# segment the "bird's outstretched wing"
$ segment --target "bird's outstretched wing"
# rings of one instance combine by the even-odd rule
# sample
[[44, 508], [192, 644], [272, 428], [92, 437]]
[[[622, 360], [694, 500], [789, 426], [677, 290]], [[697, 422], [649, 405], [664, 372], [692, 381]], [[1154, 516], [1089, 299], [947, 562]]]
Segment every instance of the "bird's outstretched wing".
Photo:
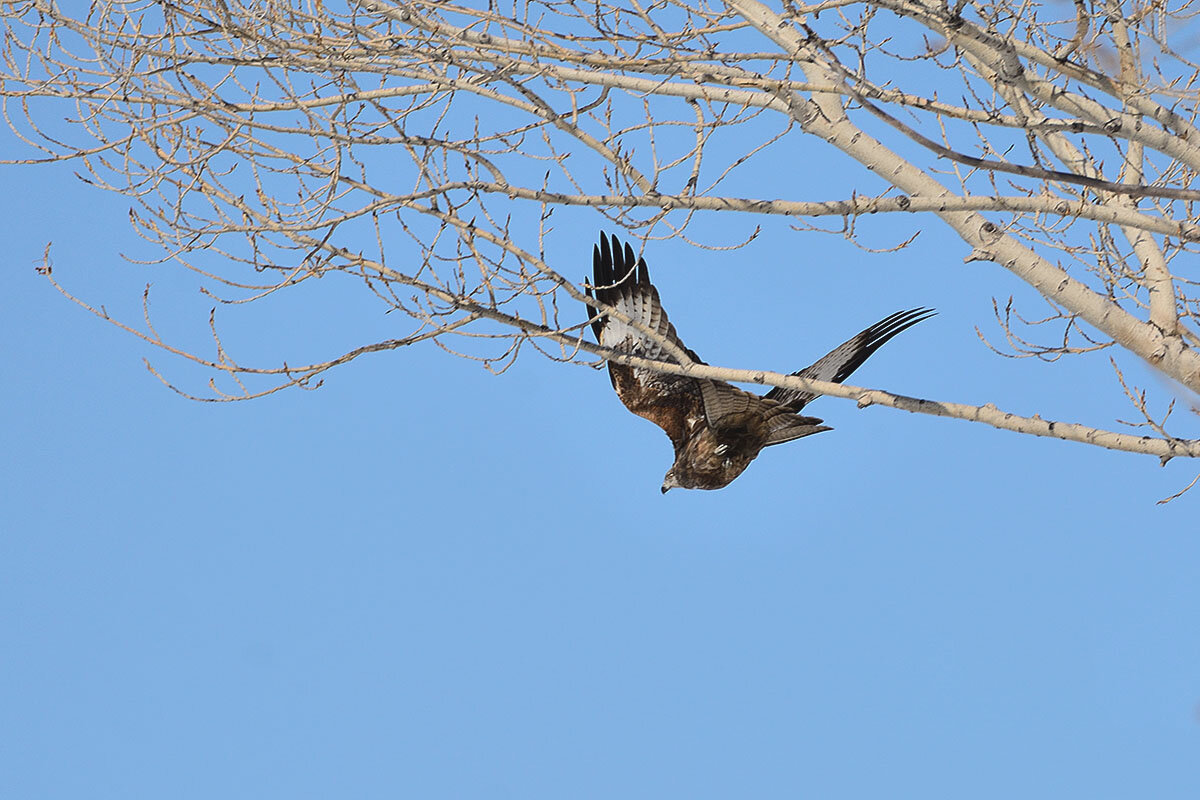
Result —
[[[933, 309], [918, 308], [892, 314], [867, 328], [834, 349], [813, 364], [792, 374], [796, 376], [830, 382], [841, 383], [847, 378], [884, 344], [902, 331], [936, 314]], [[777, 387], [764, 395], [764, 399], [775, 400], [795, 413], [818, 396], [818, 393], [792, 389], [782, 389]]]
[[[589, 307], [592, 318], [591, 325], [599, 343], [614, 350], [653, 360], [677, 362], [663, 343], [645, 332], [651, 331], [682, 350], [696, 363], [704, 363], [682, 343], [661, 305], [658, 292], [651, 282], [644, 259], [637, 258], [629, 244], [622, 245], [615, 236], [607, 237], [602, 233], [593, 251], [593, 281], [586, 293], [617, 313]], [[703, 417], [703, 407], [698, 380], [615, 363], [610, 361], [608, 367], [613, 386], [621, 400], [632, 412], [653, 422], [665, 431], [677, 448], [686, 440], [689, 432]]]
[[[657, 289], [651, 282], [645, 260], [636, 257], [630, 244], [622, 245], [616, 236], [606, 237], [602, 232], [599, 244], [593, 248], [593, 283], [586, 290], [590, 297], [594, 289], [596, 299], [643, 327], [653, 331], [687, 353], [693, 361], [701, 363], [696, 355], [682, 343], [662, 307]], [[614, 316], [593, 309], [592, 327], [598, 341], [603, 345], [654, 360], [675, 361], [665, 348], [642, 330]]]

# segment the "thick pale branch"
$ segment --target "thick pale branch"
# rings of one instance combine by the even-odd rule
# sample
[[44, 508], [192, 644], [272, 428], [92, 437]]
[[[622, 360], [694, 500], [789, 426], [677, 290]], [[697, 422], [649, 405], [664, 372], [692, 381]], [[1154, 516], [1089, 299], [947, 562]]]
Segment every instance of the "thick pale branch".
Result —
[[575, 195], [488, 181], [451, 182], [422, 192], [390, 198], [390, 202], [409, 202], [458, 191], [469, 191], [502, 194], [512, 198], [568, 206], [647, 208], [677, 210], [718, 211], [801, 217], [851, 216], [890, 213], [985, 211], [1044, 214], [1064, 218], [1077, 218], [1121, 225], [1180, 238], [1187, 241], [1200, 241], [1200, 225], [1146, 215], [1126, 208], [1075, 201], [1053, 196], [997, 196], [983, 195], [962, 197], [949, 195], [939, 197], [881, 196], [856, 196], [847, 200], [813, 201], [766, 200], [750, 198], [659, 194], [637, 195]]
[[[1139, 320], [1116, 304], [1004, 233], [993, 223], [974, 213], [944, 212], [937, 214], [974, 249], [976, 259], [994, 261], [1012, 271], [1049, 299], [1075, 313], [1171, 377], [1195, 390], [1200, 390], [1200, 354], [1186, 347], [1178, 336], [1166, 336], [1158, 327]], [[940, 183], [852, 124], [838, 103], [824, 95], [816, 96], [806, 106], [796, 103], [795, 115], [808, 132], [818, 135], [909, 195], [937, 197], [950, 194]], [[836, 72], [820, 64], [819, 57], [793, 27], [757, 0], [728, 0], [747, 20], [797, 59], [810, 81], [834, 83], [840, 80]]]

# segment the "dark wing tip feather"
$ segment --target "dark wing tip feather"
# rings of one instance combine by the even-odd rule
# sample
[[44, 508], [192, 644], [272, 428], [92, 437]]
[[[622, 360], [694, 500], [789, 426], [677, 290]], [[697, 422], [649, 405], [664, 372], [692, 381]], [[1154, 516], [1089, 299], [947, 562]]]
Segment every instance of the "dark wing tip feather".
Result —
[[923, 307], [900, 311], [886, 317], [863, 331], [856, 337], [858, 346], [850, 359], [838, 369], [832, 381], [840, 383], [847, 378], [883, 345], [898, 334], [922, 321], [936, 315], [936, 310]]
[[[591, 283], [585, 282], [585, 292], [587, 297], [602, 301], [600, 286], [603, 285], [604, 260], [599, 246], [593, 244], [593, 271]], [[601, 333], [604, 326], [604, 315], [600, 310], [588, 304], [587, 309], [592, 329], [598, 343], [601, 341]], [[603, 235], [600, 241], [603, 245]], [[595, 286], [595, 294], [592, 293]]]
[[[610, 248], [608, 242], [603, 234], [600, 235], [599, 247], [594, 249], [598, 256], [595, 262], [595, 272], [594, 276], [598, 286], [611, 283], [612, 265], [612, 257]], [[601, 291], [598, 287], [597, 292]]]
[[[624, 256], [621, 273], [621, 280], [625, 280], [636, 270], [637, 264], [637, 258], [630, 244], [625, 242], [624, 249]], [[617, 241], [614, 236], [614, 243]], [[636, 282], [636, 274], [634, 278]]]
[[[620, 241], [616, 235], [600, 231], [598, 245], [593, 245], [593, 281], [587, 295], [606, 305], [616, 305], [622, 297], [630, 294], [631, 287], [650, 283], [644, 261], [636, 257], [631, 246]], [[592, 326], [598, 342], [606, 322], [606, 316], [603, 312], [589, 307], [590, 315], [597, 317]]]
[[615, 234], [607, 234], [601, 230], [599, 238], [599, 245], [593, 247], [593, 284], [596, 288], [597, 298], [607, 303], [606, 296], [611, 297], [617, 286], [632, 278], [631, 284], [636, 285], [650, 282], [644, 260], [636, 256], [631, 246], [627, 243], [623, 244]]
[[871, 326], [863, 332], [873, 341], [879, 339], [886, 340], [908, 328], [937, 314], [936, 310], [923, 307], [897, 312]]

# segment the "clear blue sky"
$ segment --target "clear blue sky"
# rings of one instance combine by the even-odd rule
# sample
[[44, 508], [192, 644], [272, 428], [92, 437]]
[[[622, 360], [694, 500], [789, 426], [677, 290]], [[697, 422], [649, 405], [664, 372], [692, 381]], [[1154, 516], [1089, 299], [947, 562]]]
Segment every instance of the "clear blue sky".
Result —
[[[53, 240], [56, 276], [73, 291], [135, 322], [143, 283], [151, 280], [164, 332], [203, 344], [208, 303], [169, 267], [129, 266], [117, 254], [146, 252], [126, 227], [127, 202], [78, 183], [67, 169], [4, 169], [0, 334], [3, 374], [0, 529], [0, 796], [8, 798], [663, 798], [1194, 798], [1200, 796], [1200, 536], [1196, 492], [1164, 508], [1153, 503], [1186, 483], [1200, 466], [1155, 460], [825, 399], [810, 407], [837, 430], [767, 452], [726, 491], [658, 494], [671, 449], [661, 432], [621, 408], [603, 373], [527, 357], [499, 378], [430, 346], [375, 356], [334, 372], [319, 392], [291, 391], [247, 404], [195, 404], [169, 392], [142, 367], [142, 356], [197, 391], [203, 377], [69, 304], [33, 272], [45, 244]], [[647, 253], [667, 308], [687, 343], [713, 364], [797, 369], [860, 328], [901, 307], [936, 305], [941, 315], [896, 338], [854, 377], [864, 385], [1102, 425], [1129, 414], [1103, 354], [1055, 364], [999, 359], [976, 339], [975, 324], [994, 334], [989, 298], [1022, 290], [994, 264], [961, 264], [966, 249], [929, 220], [873, 221], [881, 244], [923, 227], [912, 249], [870, 257], [838, 238], [771, 229], [741, 254], [701, 253], [671, 241]], [[222, 312], [234, 345], [265, 363], [325, 356], [396, 324], [353, 285], [328, 279], [294, 305]], [[548, 245], [569, 275], [583, 277], [600, 216], [564, 214]], [[751, 224], [712, 222], [712, 242], [735, 238]], [[836, 196], [816, 185], [803, 198]]]

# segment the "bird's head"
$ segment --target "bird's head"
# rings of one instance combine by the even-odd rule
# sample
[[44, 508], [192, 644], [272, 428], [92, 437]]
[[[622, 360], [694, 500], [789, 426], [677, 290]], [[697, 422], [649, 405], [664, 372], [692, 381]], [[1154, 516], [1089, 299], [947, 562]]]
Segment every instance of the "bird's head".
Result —
[[673, 488], [683, 488], [683, 484], [680, 483], [675, 475], [674, 468], [671, 468], [665, 475], [661, 488], [661, 492], [664, 494]]

